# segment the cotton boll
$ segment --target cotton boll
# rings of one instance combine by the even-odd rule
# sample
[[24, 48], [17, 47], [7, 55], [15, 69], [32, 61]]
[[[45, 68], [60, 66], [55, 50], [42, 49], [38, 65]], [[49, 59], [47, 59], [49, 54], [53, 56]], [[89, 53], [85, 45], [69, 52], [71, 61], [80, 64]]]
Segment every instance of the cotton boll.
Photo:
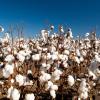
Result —
[[1, 25], [0, 27], [0, 32], [3, 32], [4, 30], [4, 29]]
[[80, 59], [77, 57], [75, 57], [75, 61], [79, 64], [80, 64]]
[[68, 84], [69, 86], [73, 86], [75, 82], [73, 76], [69, 75], [68, 78]]
[[7, 64], [6, 64], [4, 69], [3, 67], [3, 75], [6, 79], [7, 78], [12, 74], [13, 74], [14, 65], [13, 64], [11, 65]]
[[63, 33], [64, 33], [64, 31], [63, 26], [60, 26], [59, 29], [60, 32]]
[[26, 52], [23, 50], [19, 51], [19, 54], [23, 55], [21, 56], [26, 56]]
[[2, 61], [0, 64], [0, 69], [4, 64]]
[[53, 84], [51, 81], [48, 81], [45, 85], [45, 90], [49, 90]]
[[53, 30], [54, 28], [53, 24], [52, 26], [51, 24], [50, 29]]
[[58, 69], [55, 69], [54, 73], [53, 71], [52, 74], [51, 80], [53, 81], [56, 81], [60, 79], [60, 75], [62, 74], [62, 71]]
[[50, 64], [47, 64], [47, 68], [46, 66], [47, 70], [49, 70], [51, 66]]
[[58, 60], [58, 56], [56, 54], [52, 54], [54, 55], [51, 55], [52, 60]]
[[95, 55], [95, 58], [97, 62], [100, 62], [100, 56], [99, 55]]
[[64, 50], [64, 54], [67, 55], [69, 55], [70, 51], [69, 53], [69, 50]]
[[84, 60], [84, 59], [81, 55], [80, 57], [80, 62], [83, 62]]
[[51, 90], [56, 90], [57, 91], [58, 90], [58, 86], [53, 84], [52, 86], [51, 84]]
[[64, 68], [68, 68], [68, 63], [65, 61], [63, 62]]
[[98, 67], [94, 72], [97, 77], [99, 77], [100, 75], [100, 71]]
[[56, 94], [55, 90], [50, 90], [50, 94], [54, 100], [55, 97], [56, 99]]
[[13, 91], [13, 86], [12, 86], [8, 89], [7, 94], [7, 98], [10, 98], [11, 97], [12, 89]]
[[19, 75], [16, 75], [15, 79], [17, 80], [15, 81], [19, 83], [19, 86], [25, 85], [24, 84], [26, 80], [26, 77], [21, 75], [22, 74], [17, 74]]
[[47, 60], [51, 59], [51, 54], [49, 53], [47, 53]]
[[84, 92], [80, 94], [80, 98], [85, 99], [89, 98], [88, 97], [88, 93], [86, 92]]
[[33, 93], [29, 94], [26, 94], [25, 96], [25, 100], [35, 100], [35, 97]]
[[14, 79], [11, 79], [11, 83], [14, 83]]
[[42, 37], [45, 43], [47, 40], [47, 36], [48, 38], [49, 32], [46, 30], [41, 30]]
[[47, 67], [46, 63], [42, 63], [42, 67]]
[[40, 59], [40, 54], [34, 54], [36, 55], [32, 55], [33, 62], [34, 61], [39, 61]]
[[67, 55], [63, 55], [63, 56], [62, 60], [65, 61], [66, 60], [67, 61], [68, 60], [68, 56]]
[[90, 34], [91, 33], [86, 33], [85, 35], [87, 38]]
[[5, 61], [8, 61], [6, 62], [11, 63], [13, 60], [14, 62], [14, 58], [15, 59], [13, 55], [7, 55], [5, 59]]
[[11, 95], [12, 99], [13, 100], [19, 100], [20, 97], [20, 93], [15, 87], [12, 91]]
[[80, 82], [80, 86], [78, 90], [80, 98], [85, 99], [89, 98], [88, 97], [88, 89], [86, 85], [87, 85], [86, 80], [87, 79], [82, 79], [81, 84]]
[[90, 78], [92, 75], [93, 79], [94, 80], [98, 79], [97, 78], [95, 74], [90, 70], [88, 70], [89, 76]]
[[18, 53], [17, 55], [17, 59], [21, 62], [24, 62], [25, 60], [25, 56], [22, 55]]
[[76, 55], [79, 56], [80, 56], [80, 52], [79, 49], [76, 49]]
[[27, 74], [32, 74], [32, 72], [33, 71], [29, 70], [28, 69]]
[[5, 83], [2, 81], [0, 81], [0, 85], [3, 85]]
[[41, 71], [41, 75], [42, 74], [39, 78], [40, 82], [42, 83], [47, 81], [51, 79], [51, 75], [47, 73], [46, 73], [43, 71]]

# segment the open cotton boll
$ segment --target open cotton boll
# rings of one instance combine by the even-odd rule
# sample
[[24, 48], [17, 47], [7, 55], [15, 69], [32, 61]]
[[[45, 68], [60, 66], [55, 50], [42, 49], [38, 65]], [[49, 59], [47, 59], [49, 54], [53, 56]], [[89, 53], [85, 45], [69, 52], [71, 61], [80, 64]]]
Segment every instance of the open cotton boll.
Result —
[[73, 38], [72, 32], [71, 28], [68, 28], [68, 32], [70, 37]]
[[41, 50], [46, 51], [48, 50], [48, 48], [44, 48]]
[[14, 83], [14, 79], [11, 79], [11, 83]]
[[73, 77], [74, 76], [70, 75], [68, 77], [68, 84], [69, 86], [73, 86], [75, 82]]
[[25, 56], [24, 56], [19, 53], [17, 54], [17, 58], [20, 62], [24, 62], [25, 60]]
[[95, 74], [90, 70], [88, 70], [89, 76], [89, 77], [93, 77], [93, 80], [96, 80], [97, 78]]
[[12, 89], [13, 91], [13, 86], [12, 86], [8, 89], [7, 94], [7, 98], [10, 98], [11, 97]]
[[68, 63], [65, 61], [63, 62], [64, 68], [68, 68]]
[[76, 49], [76, 55], [79, 56], [81, 55], [79, 49]]
[[21, 56], [26, 56], [26, 52], [23, 50], [19, 51], [19, 54], [23, 55]]
[[75, 61], [79, 64], [80, 64], [80, 59], [77, 57], [75, 57]]
[[55, 69], [54, 73], [53, 71], [52, 74], [51, 80], [53, 81], [56, 81], [60, 79], [60, 75], [62, 74], [62, 71], [58, 69]]
[[64, 54], [69, 55], [70, 51], [69, 53], [69, 50], [64, 50]]
[[0, 81], [0, 85], [3, 85], [5, 83], [2, 81]]
[[21, 75], [22, 74], [17, 74], [19, 75], [16, 75], [15, 79], [17, 80], [15, 81], [19, 83], [19, 86], [25, 85], [24, 84], [26, 80], [26, 77]]
[[45, 85], [45, 90], [49, 90], [53, 84], [51, 81], [48, 81]]
[[15, 59], [13, 55], [7, 55], [5, 59], [5, 61], [7, 61], [9, 63], [13, 61], [15, 60], [13, 59]]
[[42, 67], [47, 67], [46, 63], [42, 63]]
[[32, 60], [35, 61], [39, 61], [40, 59], [40, 54], [34, 54], [36, 55], [32, 55]]
[[27, 74], [32, 74], [32, 72], [33, 71], [29, 70], [28, 69]]
[[6, 79], [7, 78], [12, 74], [13, 74], [14, 64], [11, 65], [7, 64], [6, 64], [4, 69], [3, 67], [3, 75]]
[[99, 55], [95, 55], [95, 60], [98, 62], [100, 62], [100, 56]]
[[51, 59], [51, 54], [49, 53], [47, 53], [47, 60]]
[[4, 30], [4, 29], [1, 25], [0, 27], [0, 32], [3, 32]]
[[97, 77], [99, 77], [100, 76], [100, 72], [99, 68], [96, 68], [96, 70], [94, 72]]
[[15, 88], [14, 87], [11, 93], [11, 96], [12, 100], [19, 100], [20, 96], [20, 92]]
[[49, 31], [45, 30], [41, 30], [42, 37], [45, 43], [47, 40], [48, 35], [49, 37]]
[[47, 68], [46, 66], [47, 70], [49, 70], [51, 66], [50, 64], [47, 64]]
[[85, 37], [87, 37], [91, 34], [89, 33], [87, 33], [86, 32]]
[[52, 60], [58, 60], [58, 55], [54, 54], [52, 55], [51, 56]]
[[80, 95], [80, 98], [85, 99], [89, 98], [88, 97], [88, 92], [84, 92], [80, 93], [79, 97]]
[[46, 73], [43, 71], [41, 71], [41, 75], [42, 74], [39, 78], [40, 82], [42, 83], [47, 81], [51, 79], [51, 75], [47, 73]]
[[25, 96], [25, 100], [35, 100], [35, 97], [33, 93], [29, 93], [31, 94], [26, 94]]
[[62, 72], [61, 70], [56, 68], [54, 72], [51, 74], [54, 76], [59, 76], [63, 73]]
[[0, 69], [4, 64], [2, 61], [0, 64]]
[[56, 94], [55, 90], [50, 90], [50, 94], [54, 100], [55, 97], [56, 99]]
[[53, 84], [52, 86], [51, 84], [51, 90], [53, 90], [57, 91], [58, 90], [58, 86]]

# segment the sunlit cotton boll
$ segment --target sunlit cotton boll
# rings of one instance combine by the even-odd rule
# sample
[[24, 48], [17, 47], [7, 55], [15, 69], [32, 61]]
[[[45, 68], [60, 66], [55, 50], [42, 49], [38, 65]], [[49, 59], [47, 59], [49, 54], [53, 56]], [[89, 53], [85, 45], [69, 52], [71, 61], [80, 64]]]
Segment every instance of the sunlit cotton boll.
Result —
[[53, 90], [57, 91], [58, 90], [58, 86], [53, 84], [52, 86], [51, 84], [51, 90]]
[[20, 93], [15, 87], [12, 91], [11, 95], [12, 99], [13, 100], [19, 100], [20, 97]]
[[56, 68], [54, 72], [52, 72], [52, 76], [51, 79], [52, 81], [56, 81], [60, 79], [60, 75], [62, 74], [62, 71]]
[[1, 25], [0, 27], [0, 32], [3, 32], [4, 30], [4, 29]]
[[14, 64], [11, 65], [7, 64], [6, 64], [4, 69], [3, 67], [3, 75], [6, 79], [7, 78], [12, 74], [13, 74]]
[[96, 80], [97, 78], [95, 74], [90, 70], [88, 70], [89, 76], [89, 77], [93, 77], [93, 80]]
[[55, 97], [56, 99], [56, 94], [55, 90], [50, 90], [50, 94], [54, 100]]
[[40, 54], [34, 54], [36, 55], [32, 55], [32, 60], [35, 61], [39, 61], [40, 59]]
[[75, 82], [75, 81], [72, 75], [69, 75], [68, 78], [68, 84], [69, 86], [73, 86]]
[[80, 98], [85, 99], [89, 98], [88, 97], [88, 92], [84, 92], [80, 94]]
[[25, 96], [25, 100], [35, 100], [35, 97], [33, 93], [29, 93], [31, 94], [26, 94]]
[[48, 81], [45, 85], [45, 90], [49, 90], [53, 84], [52, 81]]
[[42, 83], [47, 81], [51, 79], [51, 75], [47, 73], [46, 73], [43, 71], [41, 71], [41, 75], [42, 74], [39, 78], [40, 82]]
[[15, 81], [19, 83], [19, 86], [25, 85], [24, 84], [26, 80], [26, 77], [21, 75], [22, 74], [17, 74], [19, 75], [16, 75], [15, 79], [17, 80]]
[[86, 32], [85, 37], [87, 37], [91, 34], [89, 33], [87, 33]]
[[6, 62], [10, 63], [14, 61], [14, 56], [12, 55], [7, 55], [5, 59]]
[[13, 88], [13, 86], [12, 86], [8, 89], [7, 94], [7, 98], [10, 98]]
[[18, 53], [17, 55], [17, 59], [21, 62], [23, 63], [25, 60], [25, 56], [22, 55]]
[[100, 56], [99, 55], [95, 55], [95, 58], [97, 62], [100, 62]]

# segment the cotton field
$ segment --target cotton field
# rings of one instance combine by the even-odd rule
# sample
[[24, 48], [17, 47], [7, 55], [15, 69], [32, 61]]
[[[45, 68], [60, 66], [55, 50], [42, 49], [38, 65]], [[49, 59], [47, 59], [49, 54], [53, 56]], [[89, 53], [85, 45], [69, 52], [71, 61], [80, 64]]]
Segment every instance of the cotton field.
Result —
[[[63, 26], [60, 26], [58, 30], [60, 32], [54, 32], [54, 28], [53, 24], [48, 30], [45, 29], [41, 30], [40, 37], [29, 39], [27, 39], [23, 37], [19, 37], [16, 39], [9, 34], [11, 33], [4, 33], [5, 35], [4, 37], [0, 38], [0, 98], [5, 98], [11, 100], [67, 100], [71, 93], [71, 98], [73, 98], [73, 100], [77, 100], [75, 98], [79, 100], [87, 100], [93, 96], [98, 95], [100, 94], [100, 39], [97, 37], [95, 32], [88, 33], [84, 34], [84, 38], [76, 38], [73, 36], [72, 29], [70, 28], [66, 31]], [[0, 30], [1, 34], [4, 30], [5, 29], [1, 26]], [[63, 96], [67, 94], [67, 97]], [[59, 94], [61, 96], [58, 98]]]

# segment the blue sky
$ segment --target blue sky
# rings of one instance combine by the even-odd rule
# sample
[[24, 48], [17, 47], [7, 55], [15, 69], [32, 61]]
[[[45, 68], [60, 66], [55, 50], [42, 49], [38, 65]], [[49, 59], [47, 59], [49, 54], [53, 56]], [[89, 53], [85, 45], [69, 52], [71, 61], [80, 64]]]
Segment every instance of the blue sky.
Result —
[[97, 32], [99, 35], [100, 29], [100, 0], [0, 0], [0, 23], [5, 29], [5, 31], [7, 31], [9, 27], [9, 25], [13, 24], [14, 25], [19, 24], [23, 24], [24, 26], [24, 34], [29, 37], [32, 36], [37, 33], [43, 28], [47, 28], [48, 26], [48, 24], [53, 24], [57, 30], [57, 26], [60, 24], [64, 25], [68, 27], [71, 27], [74, 35], [79, 34], [79, 33], [82, 34], [90, 31], [94, 29], [93, 28], [97, 27]]

